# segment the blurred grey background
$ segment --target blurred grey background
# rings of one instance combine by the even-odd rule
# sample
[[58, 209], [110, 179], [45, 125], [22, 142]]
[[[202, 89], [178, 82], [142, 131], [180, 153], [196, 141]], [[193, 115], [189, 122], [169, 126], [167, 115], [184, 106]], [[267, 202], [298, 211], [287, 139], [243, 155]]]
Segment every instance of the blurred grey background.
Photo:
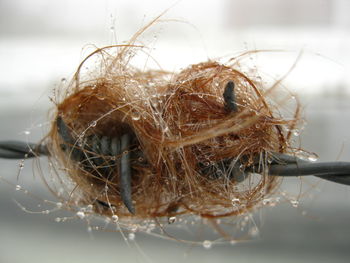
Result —
[[[304, 148], [318, 153], [321, 161], [350, 160], [349, 128], [350, 120], [350, 2], [346, 0], [262, 0], [178, 1], [94, 0], [90, 1], [0, 0], [0, 140], [11, 139], [37, 141], [48, 131], [47, 111], [52, 107], [49, 98], [65, 79], [69, 80], [81, 59], [91, 51], [91, 44], [99, 46], [124, 42], [151, 19], [170, 7], [163, 19], [175, 19], [183, 22], [160, 23], [140, 38], [152, 50], [152, 54], [164, 69], [177, 70], [191, 64], [224, 56], [229, 57], [244, 51], [255, 49], [284, 50], [285, 52], [252, 58], [252, 63], [262, 67], [262, 71], [277, 77], [283, 75], [292, 65], [302, 50], [303, 54], [295, 69], [283, 83], [289, 89], [298, 94], [303, 104], [307, 124], [301, 136], [301, 142]], [[264, 209], [258, 213], [264, 223], [259, 223], [259, 236], [250, 242], [233, 245], [215, 246], [208, 250], [168, 241], [141, 234], [136, 235], [136, 241], [129, 248], [119, 233], [98, 231], [88, 232], [86, 223], [77, 219], [62, 223], [55, 222], [55, 218], [65, 213], [61, 212], [46, 215], [25, 213], [15, 204], [15, 199], [29, 209], [43, 211], [42, 202], [15, 190], [15, 185], [20, 184], [41, 198], [53, 200], [39, 177], [33, 177], [31, 162], [27, 160], [18, 183], [16, 179], [19, 169], [19, 161], [0, 160], [0, 176], [14, 184], [10, 185], [0, 179], [0, 262], [204, 262], [349, 262], [350, 224], [350, 193], [348, 187], [311, 179], [302, 182], [297, 179], [287, 179], [283, 186], [287, 191], [296, 192], [300, 189], [306, 193], [297, 209], [287, 202], [276, 207]]]

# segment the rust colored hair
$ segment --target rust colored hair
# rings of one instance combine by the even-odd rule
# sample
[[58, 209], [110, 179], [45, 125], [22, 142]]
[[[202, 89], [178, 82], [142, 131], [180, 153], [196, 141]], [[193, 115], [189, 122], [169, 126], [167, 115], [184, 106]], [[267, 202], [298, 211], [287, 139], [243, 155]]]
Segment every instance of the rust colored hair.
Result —
[[[298, 123], [298, 109], [294, 117], [285, 120], [277, 108], [283, 101], [276, 101], [273, 89], [266, 89], [237, 68], [239, 58], [233, 59], [227, 64], [211, 61], [192, 65], [178, 73], [155, 70], [141, 70], [131, 65], [132, 56], [142, 48], [134, 45], [137, 38], [145, 29], [134, 36], [127, 45], [99, 48], [86, 58], [79, 67], [65, 94], [56, 104], [56, 109], [53, 118], [62, 117], [76, 139], [78, 148], [81, 140], [91, 135], [118, 137], [127, 132], [135, 135], [137, 142], [133, 149], [141, 150], [145, 156], [132, 161], [132, 197], [136, 212], [133, 216], [123, 204], [120, 195], [118, 169], [114, 170], [113, 176], [108, 177], [85, 170], [62, 149], [63, 141], [58, 132], [57, 123], [54, 121], [48, 137], [51, 155], [59, 161], [58, 169], [71, 178], [74, 184], [70, 200], [79, 205], [92, 204], [96, 213], [107, 216], [118, 215], [119, 218], [151, 219], [189, 214], [197, 215], [203, 218], [218, 218], [244, 214], [261, 205], [263, 199], [272, 194], [278, 186], [280, 181], [277, 177], [268, 176], [269, 153], [274, 152], [286, 153], [291, 152], [290, 139], [290, 132]], [[203, 166], [209, 166], [224, 160], [240, 161], [242, 171], [251, 166], [258, 159], [262, 172], [252, 173], [242, 182], [223, 176], [203, 172]], [[225, 86], [230, 81], [234, 82], [237, 107], [237, 112], [230, 112], [225, 108], [223, 95]], [[101, 65], [93, 77], [81, 75], [81, 70], [85, 62], [92, 57], [100, 57]], [[233, 199], [239, 202], [233, 204]]]

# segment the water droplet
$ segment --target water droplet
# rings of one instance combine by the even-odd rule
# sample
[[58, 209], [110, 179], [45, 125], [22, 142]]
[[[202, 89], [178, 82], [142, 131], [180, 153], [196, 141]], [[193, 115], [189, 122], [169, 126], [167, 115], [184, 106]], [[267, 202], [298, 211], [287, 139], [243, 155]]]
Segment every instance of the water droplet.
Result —
[[49, 214], [51, 212], [49, 210], [46, 210], [42, 211], [42, 214]]
[[258, 236], [259, 232], [258, 228], [256, 227], [254, 227], [250, 229], [249, 232], [252, 237], [254, 237]]
[[131, 114], [131, 118], [136, 121], [139, 120], [140, 120], [141, 116], [141, 114], [137, 111], [133, 111]]
[[240, 199], [238, 198], [234, 198], [230, 201], [232, 201], [232, 205], [235, 206], [240, 204]]
[[64, 84], [68, 81], [67, 80], [66, 78], [61, 78], [61, 83]]
[[314, 153], [311, 153], [308, 158], [308, 160], [312, 162], [316, 162], [318, 159], [318, 155]]
[[159, 102], [154, 100], [154, 101], [151, 102], [152, 105], [155, 109], [159, 106]]
[[237, 243], [237, 241], [235, 240], [230, 240], [230, 244], [232, 245], [236, 245]]
[[60, 208], [64, 205], [60, 202], [57, 202], [56, 205], [57, 208]]
[[15, 188], [16, 191], [18, 191], [22, 189], [23, 188], [19, 185], [16, 185]]
[[301, 159], [309, 161], [314, 162], [318, 160], [318, 155], [316, 153], [312, 153], [301, 150], [299, 150], [295, 152], [296, 156]]
[[128, 236], [129, 241], [130, 240], [134, 240], [135, 238], [135, 233], [129, 233]]
[[97, 123], [97, 121], [92, 121], [90, 125], [92, 127], [96, 127]]
[[269, 205], [271, 203], [271, 199], [268, 198], [263, 200], [263, 205]]
[[19, 167], [21, 171], [24, 167], [24, 160], [21, 160], [19, 164]]
[[173, 217], [169, 217], [168, 219], [168, 223], [171, 224], [175, 223], [176, 222], [176, 218], [174, 215]]
[[135, 233], [138, 229], [138, 226], [134, 224], [134, 225], [131, 226], [130, 230]]
[[88, 212], [92, 212], [93, 210], [93, 206], [94, 205], [90, 204], [86, 207], [86, 211]]
[[299, 202], [298, 200], [292, 200], [290, 201], [292, 205], [292, 206], [296, 208], [297, 206], [298, 208]]
[[29, 135], [31, 132], [27, 130], [25, 130], [24, 133], [25, 135]]
[[76, 214], [80, 219], [84, 219], [85, 217], [85, 213], [83, 211], [78, 211]]
[[300, 134], [300, 130], [296, 129], [293, 131], [293, 135], [295, 136], [299, 136]]
[[210, 249], [212, 246], [212, 242], [208, 240], [205, 240], [205, 242], [204, 240], [202, 244], [205, 249]]
[[118, 223], [119, 217], [117, 215], [113, 215], [112, 217], [112, 221], [116, 223], [117, 221]]

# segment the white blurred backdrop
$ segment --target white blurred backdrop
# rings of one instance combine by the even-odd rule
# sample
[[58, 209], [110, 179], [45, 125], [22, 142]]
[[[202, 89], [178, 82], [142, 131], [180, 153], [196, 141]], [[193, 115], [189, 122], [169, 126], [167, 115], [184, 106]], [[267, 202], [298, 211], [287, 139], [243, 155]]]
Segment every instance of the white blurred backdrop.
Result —
[[[307, 149], [318, 153], [321, 161], [350, 160], [349, 130], [350, 116], [350, 0], [207, 0], [172, 1], [151, 0], [147, 1], [127, 0], [74, 0], [49, 1], [41, 0], [0, 0], [0, 140], [11, 139], [38, 141], [48, 129], [47, 112], [52, 106], [49, 100], [53, 89], [59, 87], [62, 79], [70, 79], [80, 61], [92, 50], [91, 45], [101, 46], [120, 43], [127, 40], [139, 29], [168, 8], [162, 19], [168, 21], [157, 25], [146, 32], [140, 39], [152, 50], [152, 54], [164, 69], [175, 71], [198, 62], [216, 58], [233, 56], [243, 51], [264, 49], [285, 51], [254, 58], [252, 62], [263, 66], [262, 72], [278, 77], [287, 72], [302, 51], [302, 56], [297, 62], [296, 67], [283, 83], [289, 89], [297, 93], [305, 106], [306, 127], [301, 137], [302, 145]], [[348, 262], [350, 235], [350, 193], [347, 187], [330, 183], [318, 183], [297, 209], [285, 204], [261, 213], [265, 223], [259, 227], [260, 232], [258, 240], [242, 244], [214, 247], [209, 250], [194, 248], [172, 242], [166, 242], [144, 235], [136, 236], [138, 248], [128, 248], [118, 233], [93, 232], [93, 237], [86, 231], [87, 224], [76, 220], [66, 223], [56, 223], [53, 215], [34, 215], [23, 212], [12, 200], [18, 200], [36, 209], [39, 202], [22, 195], [11, 186], [0, 181], [0, 262], [176, 262], [180, 260], [186, 262]], [[19, 183], [26, 185], [39, 196], [44, 198], [48, 195], [42, 182], [32, 176], [31, 163], [27, 162]], [[15, 183], [19, 162], [0, 160], [0, 176]], [[286, 187], [301, 187], [300, 180], [288, 180]]]

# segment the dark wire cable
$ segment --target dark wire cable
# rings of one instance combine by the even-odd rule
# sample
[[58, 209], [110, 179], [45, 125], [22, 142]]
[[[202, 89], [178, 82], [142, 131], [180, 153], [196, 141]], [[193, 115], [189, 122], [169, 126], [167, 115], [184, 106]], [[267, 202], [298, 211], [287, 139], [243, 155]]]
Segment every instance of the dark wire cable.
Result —
[[41, 144], [30, 143], [19, 141], [0, 141], [0, 158], [13, 159], [17, 159], [30, 158], [39, 156], [44, 155], [46, 156], [50, 154], [46, 146]]
[[[269, 166], [269, 175], [274, 176], [289, 177], [308, 176], [312, 175], [330, 181], [346, 185], [350, 185], [350, 162], [309, 162], [296, 157], [295, 156], [278, 153], [272, 153], [273, 160]], [[0, 158], [13, 159], [19, 159], [36, 157], [41, 156], [48, 156], [49, 152], [46, 145], [16, 141], [0, 141]]]
[[278, 153], [273, 153], [274, 160], [269, 167], [269, 174], [273, 176], [281, 176], [285, 177], [300, 176], [307, 176], [312, 175], [330, 181], [346, 185], [350, 185], [350, 162], [309, 162], [301, 159], [294, 156]]
[[331, 181], [343, 184], [350, 185], [350, 163], [344, 162], [327, 162], [323, 163], [313, 163], [301, 164], [271, 165], [269, 169], [269, 174], [271, 175], [287, 177], [296, 176], [305, 176], [312, 175]]

